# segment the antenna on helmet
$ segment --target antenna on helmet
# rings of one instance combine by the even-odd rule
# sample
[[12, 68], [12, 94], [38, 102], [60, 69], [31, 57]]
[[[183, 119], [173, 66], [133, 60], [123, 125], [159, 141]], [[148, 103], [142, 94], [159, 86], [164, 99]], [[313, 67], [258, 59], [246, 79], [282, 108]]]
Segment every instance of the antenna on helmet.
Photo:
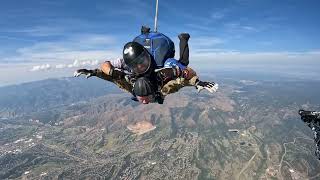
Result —
[[155, 20], [154, 28], [154, 32], [157, 32], [157, 27], [158, 13], [158, 6], [159, 0], [156, 0], [156, 7]]

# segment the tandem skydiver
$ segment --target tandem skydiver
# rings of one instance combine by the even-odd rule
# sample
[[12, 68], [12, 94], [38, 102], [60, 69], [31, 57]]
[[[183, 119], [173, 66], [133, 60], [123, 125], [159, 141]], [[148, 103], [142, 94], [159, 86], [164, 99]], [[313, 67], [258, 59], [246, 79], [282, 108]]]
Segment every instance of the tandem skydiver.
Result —
[[180, 44], [180, 60], [173, 59], [175, 53], [173, 41], [166, 36], [157, 32], [150, 32], [151, 29], [143, 26], [141, 30], [141, 35], [137, 37], [131, 42], [127, 43], [124, 47], [123, 52], [123, 59], [119, 59], [112, 61], [107, 61], [102, 64], [100, 69], [90, 70], [84, 69], [80, 69], [75, 72], [75, 77], [83, 74], [88, 77], [95, 76], [113, 82], [121, 88], [128, 92], [134, 94], [132, 99], [145, 104], [156, 102], [162, 104], [165, 96], [172, 93], [176, 92], [184, 86], [194, 86], [199, 90], [206, 89], [212, 93], [218, 89], [218, 85], [214, 83], [200, 81], [195, 72], [191, 68], [186, 66], [189, 64], [189, 53], [188, 40], [191, 36], [186, 33], [179, 34]]
[[312, 111], [299, 110], [299, 114], [301, 117], [301, 121], [302, 119], [307, 126], [310, 127], [314, 134], [314, 139], [316, 146], [315, 154], [320, 161], [320, 112]]

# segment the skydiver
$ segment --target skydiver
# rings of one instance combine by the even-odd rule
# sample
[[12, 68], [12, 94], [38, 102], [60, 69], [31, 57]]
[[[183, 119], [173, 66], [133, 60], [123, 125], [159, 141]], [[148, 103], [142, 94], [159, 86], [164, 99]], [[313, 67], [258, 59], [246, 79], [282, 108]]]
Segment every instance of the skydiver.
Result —
[[299, 115], [301, 116], [301, 120], [303, 120], [305, 124], [306, 124], [310, 127], [314, 134], [314, 139], [316, 146], [315, 154], [318, 158], [320, 161], [320, 112], [312, 111], [299, 110]]
[[[114, 83], [120, 88], [134, 95], [133, 100], [138, 101], [144, 104], [155, 102], [162, 104], [165, 96], [172, 93], [176, 92], [183, 87], [188, 86], [194, 86], [199, 90], [206, 89], [212, 93], [216, 91], [218, 87], [217, 84], [206, 82], [200, 81], [193, 70], [190, 67], [182, 71], [180, 69], [172, 68], [165, 68], [160, 70], [156, 72], [157, 80], [152, 80], [148, 77], [142, 76], [133, 81], [131, 77], [126, 72], [126, 65], [122, 63], [124, 59], [119, 59], [112, 61], [107, 61], [101, 65], [101, 69], [96, 69], [92, 70], [82, 69], [77, 70], [74, 75], [76, 77], [82, 74], [88, 78], [92, 76], [95, 76], [100, 78]], [[124, 69], [118, 69], [122, 67]]]
[[[101, 65], [101, 69], [91, 70], [81, 69], [75, 72], [75, 77], [85, 73], [86, 77], [95, 76], [113, 82], [126, 91], [131, 92], [134, 96], [133, 100], [139, 101], [145, 104], [152, 102], [157, 102], [162, 104], [165, 96], [168, 94], [176, 92], [181, 88], [185, 86], [194, 86], [199, 90], [206, 89], [213, 93], [217, 90], [218, 85], [214, 83], [200, 81], [195, 72], [190, 68], [186, 66], [189, 64], [189, 54], [188, 39], [190, 38], [189, 34], [184, 33], [179, 35], [180, 43], [180, 59], [178, 60], [174, 59], [174, 46], [172, 41], [167, 37], [160, 33], [150, 33], [150, 28], [142, 27], [141, 31], [142, 35], [137, 37], [133, 40], [137, 42], [130, 42], [125, 45], [123, 51], [123, 59], [119, 59], [115, 61], [107, 61]], [[158, 44], [157, 48], [161, 53], [155, 53], [151, 50], [151, 40], [152, 44]], [[146, 38], [151, 36], [156, 40], [152, 40]], [[168, 42], [170, 43], [159, 46], [159, 44]], [[131, 73], [131, 75], [126, 74], [125, 71]], [[161, 67], [160, 70], [156, 68]], [[152, 57], [151, 53], [154, 53]]]

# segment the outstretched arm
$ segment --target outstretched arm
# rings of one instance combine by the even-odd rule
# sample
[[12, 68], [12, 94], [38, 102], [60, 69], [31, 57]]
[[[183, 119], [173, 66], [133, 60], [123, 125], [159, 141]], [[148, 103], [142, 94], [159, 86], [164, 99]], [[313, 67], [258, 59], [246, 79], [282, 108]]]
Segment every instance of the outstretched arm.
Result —
[[77, 70], [74, 74], [75, 77], [77, 77], [81, 75], [84, 75], [88, 78], [92, 76], [95, 76], [113, 83], [117, 85], [119, 88], [124, 90], [127, 92], [132, 93], [132, 84], [128, 81], [125, 79], [126, 73], [117, 69], [115, 69], [111, 63], [107, 61], [101, 65], [101, 69], [96, 69], [92, 70], [82, 69]]
[[196, 74], [196, 72], [189, 67], [182, 71], [181, 70], [181, 75], [178, 77], [167, 82], [163, 84], [161, 91], [162, 95], [166, 95], [177, 92], [178, 91], [182, 88], [188, 86], [193, 86], [197, 88], [199, 92], [204, 89], [205, 89], [212, 93], [217, 91], [219, 85], [213, 82], [207, 82], [199, 80], [199, 78]]
[[102, 62], [101, 69], [96, 69], [92, 70], [82, 69], [77, 70], [74, 74], [75, 77], [77, 77], [81, 75], [85, 75], [87, 77], [85, 78], [90, 78], [91, 76], [95, 76], [108, 81], [115, 80], [124, 79], [126, 74], [122, 71], [120, 71], [114, 68], [110, 61], [107, 61], [103, 63]]
[[186, 69], [182, 71], [182, 75], [183, 79], [182, 80], [182, 84], [185, 86], [193, 86], [197, 88], [198, 92], [199, 92], [204, 89], [208, 90], [209, 92], [213, 93], [217, 91], [219, 86], [218, 85], [217, 83], [213, 82], [201, 81], [194, 70], [192, 68], [188, 67]]
[[112, 76], [110, 76], [104, 73], [102, 70], [98, 69], [91, 70], [85, 69], [79, 69], [74, 72], [74, 77], [78, 77], [82, 75], [86, 76], [86, 78], [91, 78], [89, 77], [95, 76], [108, 81], [112, 81]]

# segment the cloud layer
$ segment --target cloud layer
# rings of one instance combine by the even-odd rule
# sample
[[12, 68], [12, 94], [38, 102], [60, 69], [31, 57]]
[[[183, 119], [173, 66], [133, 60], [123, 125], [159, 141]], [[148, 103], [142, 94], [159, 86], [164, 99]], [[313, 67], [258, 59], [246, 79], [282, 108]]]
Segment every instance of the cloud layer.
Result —
[[100, 63], [99, 62], [98, 60], [89, 60], [85, 61], [75, 60], [73, 63], [69, 64], [57, 64], [55, 65], [45, 64], [33, 66], [31, 70], [29, 71], [46, 71], [52, 69], [62, 69], [71, 68], [88, 67], [96, 66]]
[[119, 56], [121, 50], [116, 49], [117, 47], [115, 44], [116, 38], [112, 36], [107, 35], [95, 34], [80, 34], [78, 35], [73, 35], [67, 39], [42, 42], [33, 43], [33, 44], [16, 49], [16, 53], [13, 55], [5, 57], [0, 57], [0, 62], [13, 63], [19, 62], [34, 63], [38, 64], [41, 63], [54, 63], [73, 62], [75, 59], [83, 61], [85, 60], [96, 59], [102, 60], [106, 57], [114, 58]]

